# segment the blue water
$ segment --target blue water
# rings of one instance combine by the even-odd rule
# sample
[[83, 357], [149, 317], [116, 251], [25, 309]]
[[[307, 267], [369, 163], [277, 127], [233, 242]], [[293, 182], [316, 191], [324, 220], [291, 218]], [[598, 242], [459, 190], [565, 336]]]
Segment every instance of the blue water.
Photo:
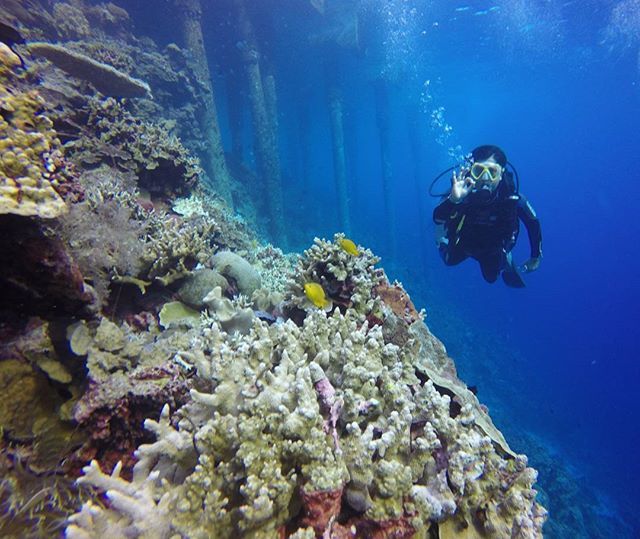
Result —
[[[485, 1], [365, 0], [341, 4], [358, 6], [360, 47], [357, 51], [309, 46], [307, 35], [323, 27], [326, 19], [303, 0], [263, 0], [253, 7], [264, 52], [275, 69], [278, 85], [280, 141], [286, 222], [291, 250], [305, 249], [315, 236], [330, 237], [339, 229], [327, 100], [328, 78], [335, 78], [344, 98], [344, 120], [353, 240], [380, 253], [389, 277], [401, 279], [418, 306], [427, 309], [427, 323], [445, 343], [465, 382], [479, 386], [479, 395], [517, 450], [529, 452], [532, 463], [541, 469], [540, 484], [550, 499], [551, 514], [569, 526], [571, 505], [591, 508], [586, 535], [606, 537], [640, 536], [637, 512], [640, 502], [639, 418], [640, 355], [638, 333], [638, 204], [640, 200], [640, 3], [636, 0], [517, 0]], [[484, 282], [475, 261], [445, 268], [436, 253], [431, 213], [438, 201], [427, 194], [432, 177], [455, 163], [450, 154], [466, 153], [479, 144], [499, 144], [519, 172], [522, 189], [542, 220], [544, 259], [539, 271], [526, 277], [527, 289], [516, 290]], [[387, 85], [392, 176], [390, 204], [396, 217], [392, 230], [385, 209], [373, 80], [382, 77]], [[218, 63], [217, 86], [223, 88], [226, 69], [223, 52], [233, 38], [226, 34], [224, 15], [210, 9], [208, 47]], [[554, 498], [559, 481], [555, 473], [565, 474], [577, 485], [561, 500]], [[518, 262], [528, 258], [527, 236], [523, 227], [516, 253]], [[225, 143], [230, 146], [223, 90], [219, 106]], [[159, 40], [171, 38], [150, 25], [146, 30]], [[341, 2], [327, 0], [327, 9]], [[549, 535], [563, 536], [557, 527]], [[249, 142], [246, 160], [252, 162]]]

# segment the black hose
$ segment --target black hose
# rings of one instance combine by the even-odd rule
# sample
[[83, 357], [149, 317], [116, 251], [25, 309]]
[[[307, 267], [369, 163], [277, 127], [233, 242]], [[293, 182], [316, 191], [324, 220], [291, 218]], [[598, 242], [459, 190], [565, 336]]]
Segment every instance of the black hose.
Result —
[[429, 195], [433, 197], [440, 197], [447, 196], [451, 190], [447, 190], [446, 192], [439, 194], [434, 194], [433, 192], [433, 188], [438, 180], [443, 176], [449, 172], [453, 171], [458, 166], [456, 165], [453, 166], [445, 170], [435, 177], [431, 184], [429, 188]]

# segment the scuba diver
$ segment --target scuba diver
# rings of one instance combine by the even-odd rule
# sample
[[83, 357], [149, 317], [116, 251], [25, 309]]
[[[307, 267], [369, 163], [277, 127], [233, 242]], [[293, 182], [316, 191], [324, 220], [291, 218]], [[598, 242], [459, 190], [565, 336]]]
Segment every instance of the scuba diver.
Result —
[[[527, 273], [538, 269], [542, 258], [541, 243], [542, 239], [540, 223], [532, 207], [523, 195], [519, 193], [518, 173], [499, 147], [485, 144], [474, 149], [468, 162], [456, 173], [454, 166], [440, 174], [431, 185], [430, 193], [436, 181], [446, 173], [454, 169], [450, 190], [440, 196], [446, 197], [433, 211], [434, 222], [443, 227], [443, 233], [437, 241], [440, 254], [446, 265], [451, 266], [456, 265], [470, 257], [479, 262], [484, 279], [493, 284], [501, 272], [505, 283], [510, 287], [521, 288], [526, 286], [519, 272]], [[530, 248], [530, 258], [517, 269], [511, 252], [516, 243], [519, 231], [519, 220], [523, 221], [528, 233]], [[515, 173], [515, 183], [513, 173], [506, 169], [509, 164]]]

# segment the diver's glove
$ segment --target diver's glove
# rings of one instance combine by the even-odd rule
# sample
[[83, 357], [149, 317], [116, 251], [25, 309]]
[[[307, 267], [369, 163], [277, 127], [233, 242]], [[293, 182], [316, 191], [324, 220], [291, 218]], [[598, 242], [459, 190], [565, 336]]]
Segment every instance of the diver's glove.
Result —
[[521, 272], [525, 273], [529, 273], [537, 270], [541, 263], [542, 255], [537, 257], [533, 257], [528, 260], [524, 263], [518, 268]]

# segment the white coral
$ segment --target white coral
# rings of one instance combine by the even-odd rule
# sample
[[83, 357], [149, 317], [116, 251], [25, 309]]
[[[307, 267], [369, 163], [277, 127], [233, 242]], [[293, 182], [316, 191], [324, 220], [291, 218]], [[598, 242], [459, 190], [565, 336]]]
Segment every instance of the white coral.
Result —
[[90, 485], [104, 491], [111, 505], [107, 508], [103, 508], [89, 501], [82, 506], [80, 512], [70, 517], [66, 533], [67, 539], [85, 539], [99, 537], [118, 539], [127, 539], [133, 537], [148, 539], [163, 539], [171, 537], [170, 493], [162, 493], [157, 483], [159, 472], [153, 472], [143, 477], [139, 476], [130, 482], [120, 478], [121, 462], [116, 465], [111, 475], [104, 474], [95, 460], [83, 468], [84, 475], [77, 482]]

